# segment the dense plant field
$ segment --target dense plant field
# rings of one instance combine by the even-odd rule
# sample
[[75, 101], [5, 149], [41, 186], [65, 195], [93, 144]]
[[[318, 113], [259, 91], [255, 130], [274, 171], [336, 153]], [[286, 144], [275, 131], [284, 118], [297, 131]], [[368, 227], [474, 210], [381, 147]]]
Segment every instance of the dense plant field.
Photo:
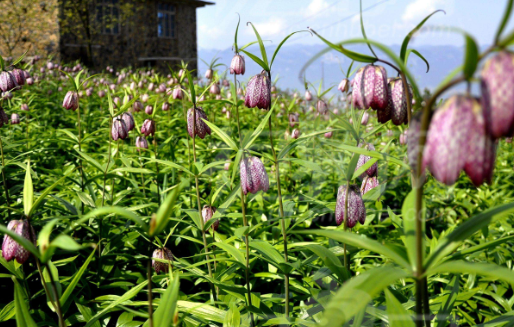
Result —
[[[458, 325], [509, 326], [514, 323], [513, 219], [514, 203], [514, 175], [511, 137], [514, 126], [514, 55], [507, 50], [514, 36], [502, 32], [513, 5], [511, 0], [492, 47], [480, 54], [473, 37], [465, 33], [466, 53], [462, 65], [431, 94], [423, 95], [406, 66], [410, 54], [423, 55], [408, 47], [411, 36], [419, 30], [426, 20], [405, 38], [400, 55], [377, 42], [364, 38], [333, 44], [312, 30], [308, 31], [354, 61], [336, 91], [306, 82], [306, 91], [286, 92], [272, 82], [272, 66], [283, 42], [273, 55], [267, 52], [255, 27], [256, 42], [238, 48], [236, 29], [233, 63], [212, 62], [203, 79], [185, 63], [166, 72], [110, 68], [95, 75], [76, 63], [59, 65], [36, 57], [1, 61], [0, 87], [2, 92], [0, 120], [2, 234], [0, 322], [20, 326], [267, 326], [271, 325], [326, 326], [451, 326]], [[444, 93], [459, 83], [477, 83], [482, 83], [481, 102], [465, 93], [444, 99]], [[245, 60], [255, 60], [264, 70], [254, 77], [244, 76]], [[368, 44], [371, 55], [355, 53], [343, 46], [358, 43]], [[399, 75], [388, 80], [382, 65], [392, 67]], [[389, 57], [380, 59], [373, 49], [379, 49]]]

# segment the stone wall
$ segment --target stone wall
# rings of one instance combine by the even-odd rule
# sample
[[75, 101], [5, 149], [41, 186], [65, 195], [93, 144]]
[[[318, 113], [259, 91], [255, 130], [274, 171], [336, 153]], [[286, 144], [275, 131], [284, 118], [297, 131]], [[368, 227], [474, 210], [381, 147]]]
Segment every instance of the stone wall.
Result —
[[[192, 70], [197, 68], [196, 15], [196, 9], [193, 4], [182, 0], [120, 0], [119, 34], [102, 34], [101, 29], [92, 13], [95, 13], [94, 3], [90, 0], [71, 0], [83, 6], [81, 11], [77, 11], [76, 6], [72, 6], [69, 0], [60, 0], [59, 24], [61, 31], [60, 45], [62, 61], [67, 62], [78, 60], [97, 69], [103, 69], [108, 65], [119, 68], [128, 66], [137, 67], [152, 66], [164, 71], [168, 69], [166, 63], [173, 67], [180, 63], [180, 59], [190, 62], [189, 66]], [[158, 2], [172, 4], [176, 7], [175, 22], [175, 38], [171, 39], [157, 37], [157, 6]], [[91, 23], [86, 29], [84, 21]], [[88, 14], [84, 8], [88, 8]]]

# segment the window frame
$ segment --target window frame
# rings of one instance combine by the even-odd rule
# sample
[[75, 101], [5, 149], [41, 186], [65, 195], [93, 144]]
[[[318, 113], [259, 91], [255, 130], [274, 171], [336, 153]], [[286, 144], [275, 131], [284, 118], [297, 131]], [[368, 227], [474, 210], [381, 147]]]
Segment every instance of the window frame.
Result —
[[[100, 34], [105, 35], [119, 35], [121, 31], [120, 17], [120, 13], [119, 0], [97, 0], [96, 7], [96, 23], [99, 24], [99, 28]], [[108, 24], [112, 24], [112, 26], [107, 26]]]
[[[173, 4], [162, 2], [158, 2], [156, 6], [157, 6], [157, 37], [160, 39], [176, 39], [177, 37], [176, 20], [176, 16], [177, 10], [175, 5]], [[161, 20], [164, 21], [165, 26], [163, 31], [161, 28]]]

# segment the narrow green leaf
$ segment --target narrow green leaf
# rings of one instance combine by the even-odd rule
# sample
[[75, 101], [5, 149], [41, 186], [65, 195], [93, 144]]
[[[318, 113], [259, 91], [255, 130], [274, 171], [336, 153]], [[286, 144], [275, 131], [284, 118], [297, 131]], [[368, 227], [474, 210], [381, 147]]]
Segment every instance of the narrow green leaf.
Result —
[[[404, 243], [408, 254], [412, 269], [414, 269], [417, 261], [416, 258], [416, 230], [415, 232], [416, 218], [415, 206], [416, 200], [416, 193], [413, 189], [404, 200], [402, 207], [402, 216], [404, 231]], [[426, 221], [424, 217], [425, 215], [424, 204], [423, 202], [421, 216], [422, 214], [422, 222]], [[422, 254], [426, 253], [425, 252], [425, 243], [422, 237]], [[421, 235], [425, 235], [424, 230], [424, 226], [422, 226], [423, 231]]]
[[236, 261], [242, 265], [244, 268], [246, 263], [245, 258], [241, 252], [233, 246], [227, 243], [223, 242], [214, 242], [212, 244], [222, 249], [236, 259]]
[[181, 190], [184, 185], [180, 184], [175, 187], [172, 194], [168, 194], [166, 198], [159, 208], [155, 217], [155, 221], [152, 217], [149, 228], [149, 232], [150, 238], [154, 236], [159, 235], [166, 226], [172, 213], [175, 208], [175, 203], [179, 194]]
[[25, 177], [23, 193], [24, 193], [23, 197], [24, 207], [24, 212], [27, 217], [31, 217], [29, 215], [31, 211], [33, 204], [33, 184], [31, 175], [30, 162], [31, 161], [28, 161], [27, 166]]
[[323, 261], [325, 266], [329, 268], [339, 279], [341, 283], [345, 282], [346, 280], [350, 278], [350, 274], [341, 263], [339, 259], [333, 252], [326, 248], [320, 245], [316, 244], [310, 244], [302, 247], [309, 250], [318, 256]]
[[508, 203], [487, 210], [476, 215], [462, 224], [440, 241], [436, 248], [428, 257], [425, 263], [425, 269], [429, 268], [429, 267], [454, 251], [466, 240], [473, 234], [501, 217], [514, 212], [514, 203]]
[[[360, 0], [360, 21], [361, 31], [363, 35], [363, 38], [367, 40], [368, 39], [365, 31], [363, 19], [362, 1], [363, 0]], [[370, 42], [369, 44], [368, 42], [367, 45], [374, 56], [375, 58], [379, 58], [378, 57], [371, 46]]]
[[403, 62], [406, 62], [406, 58], [407, 48], [409, 43], [411, 39], [417, 31], [419, 31], [421, 28], [429, 18], [438, 12], [442, 12], [446, 14], [445, 11], [441, 10], [436, 10], [424, 19], [411, 31], [408, 34], [404, 39], [402, 43], [400, 54], [400, 57]]
[[[249, 22], [249, 23], [252, 27], [255, 34], [259, 43], [259, 45], [261, 52], [262, 60], [266, 66], [266, 67], [270, 67], [267, 56], [265, 48], [262, 40], [258, 32], [253, 24], [254, 23]], [[267, 69], [268, 72], [271, 69]]]
[[345, 323], [350, 321], [352, 317], [365, 308], [382, 290], [398, 281], [399, 279], [408, 277], [410, 275], [404, 270], [396, 267], [388, 266], [382, 266], [384, 267], [374, 268], [359, 275], [346, 282], [336, 293], [325, 306], [325, 310], [320, 322], [320, 326], [327, 327], [340, 327]]
[[117, 306], [122, 303], [131, 299], [135, 296], [148, 284], [148, 280], [145, 280], [136, 286], [131, 289], [122, 296], [121, 296], [116, 300], [111, 303], [101, 311], [91, 318], [85, 326], [85, 327], [89, 327], [93, 326], [95, 322], [99, 320], [101, 318], [113, 308]]
[[16, 323], [18, 327], [37, 327], [37, 325], [32, 318], [30, 314], [23, 288], [16, 279], [17, 278], [12, 278], [15, 286], [14, 298], [16, 318]]
[[364, 235], [358, 235], [354, 233], [337, 230], [307, 230], [303, 231], [294, 231], [291, 233], [302, 234], [310, 234], [322, 237], [326, 237], [337, 241], [343, 243], [360, 248], [369, 250], [369, 251], [381, 254], [405, 268], [410, 269], [410, 265], [406, 258], [394, 248], [387, 245], [389, 244], [383, 244], [369, 238]]
[[445, 327], [448, 320], [448, 318], [452, 311], [454, 304], [457, 299], [457, 296], [459, 292], [459, 287], [460, 275], [455, 275], [452, 279], [446, 286], [446, 291], [450, 293], [442, 297], [442, 303], [441, 308], [437, 314], [436, 319], [437, 323], [437, 327]]
[[276, 107], [278, 99], [277, 98], [273, 104], [267, 114], [263, 118], [257, 127], [252, 133], [247, 142], [245, 138], [245, 140], [243, 143], [243, 149], [249, 149], [252, 145], [253, 143], [261, 133], [268, 122], [269, 118], [273, 112]]
[[331, 48], [337, 51], [342, 53], [349, 58], [355, 61], [360, 62], [369, 63], [373, 63], [377, 61], [377, 58], [352, 51], [345, 49], [341, 44], [337, 45], [332, 43], [321, 36], [316, 32], [313, 29], [309, 28], [310, 32], [311, 31], [317, 36], [326, 44]]
[[292, 36], [297, 33], [304, 32], [310, 32], [308, 31], [297, 31], [295, 32], [294, 32], [285, 37], [277, 47], [272, 57], [269, 67], [271, 69], [272, 66], [276, 56], [278, 53], [280, 49], [287, 40]]
[[96, 246], [95, 248], [91, 253], [82, 266], [74, 275], [73, 278], [63, 294], [62, 295], [60, 299], [60, 303], [61, 307], [65, 307], [66, 302], [70, 296], [73, 292], [78, 283], [87, 269], [89, 265], [89, 264], [93, 258], [96, 251]]
[[[177, 304], [178, 297], [179, 291], [179, 275], [175, 274], [172, 281], [169, 285], [166, 290], [162, 295], [159, 305], [153, 316], [154, 322], [154, 326], [172, 326]], [[149, 320], [142, 326], [144, 327], [149, 326]]]
[[237, 151], [238, 151], [238, 147], [236, 144], [225, 132], [215, 125], [207, 120], [203, 119], [202, 119], [211, 129], [211, 130], [219, 136], [232, 150]]
[[415, 327], [415, 324], [410, 313], [406, 310], [394, 295], [386, 288], [385, 291], [385, 295], [387, 307], [387, 313], [390, 327]]
[[245, 50], [241, 49], [239, 50], [242, 51], [244, 53], [260, 66], [261, 66], [262, 69], [266, 71], [269, 71], [269, 68], [266, 63], [259, 58], [255, 55]]
[[67, 173], [53, 184], [44, 190], [37, 199], [32, 206], [29, 212], [28, 217], [32, 217], [36, 210], [41, 204], [42, 202], [45, 198], [55, 187], [63, 182], [73, 170]]
[[410, 54], [410, 53], [414, 53], [416, 55], [426, 63], [427, 69], [426, 73], [428, 73], [430, 68], [429, 62], [416, 50], [414, 49], [408, 49], [406, 54], [405, 63], [407, 64]]
[[478, 65], [479, 57], [479, 50], [477, 45], [473, 37], [466, 33], [465, 36], [465, 41], [466, 45], [465, 48], [466, 50], [464, 64], [464, 70], [463, 68], [464, 75], [468, 80], [472, 78], [475, 72]]
[[502, 33], [508, 22], [512, 12], [514, 0], [508, 0], [506, 9], [505, 9], [501, 22], [495, 35], [495, 44], [498, 44]]
[[490, 278], [494, 280], [502, 280], [511, 284], [514, 284], [514, 274], [511, 269], [491, 263], [487, 263], [467, 262], [458, 260], [456, 261], [449, 261], [432, 267], [425, 272], [428, 277], [437, 274], [446, 274], [450, 273], [457, 274], [474, 274]]

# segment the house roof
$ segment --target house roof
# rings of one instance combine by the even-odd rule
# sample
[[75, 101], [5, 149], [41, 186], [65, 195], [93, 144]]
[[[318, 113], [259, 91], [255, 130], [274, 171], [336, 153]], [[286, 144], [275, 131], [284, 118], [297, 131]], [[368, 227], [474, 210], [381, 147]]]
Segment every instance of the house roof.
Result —
[[209, 5], [213, 5], [216, 3], [200, 0], [174, 0], [177, 2], [183, 3], [195, 6], [196, 7], [203, 7]]

